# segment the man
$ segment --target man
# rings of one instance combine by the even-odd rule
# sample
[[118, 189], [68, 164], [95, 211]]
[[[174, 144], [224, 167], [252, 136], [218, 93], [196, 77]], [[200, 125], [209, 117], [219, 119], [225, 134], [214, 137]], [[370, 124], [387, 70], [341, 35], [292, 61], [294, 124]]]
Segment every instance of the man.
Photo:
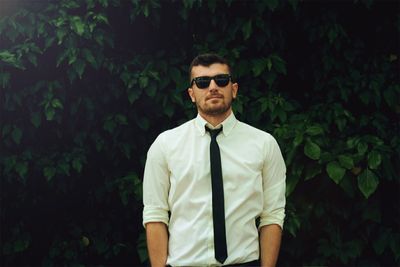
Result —
[[232, 81], [230, 64], [223, 58], [214, 54], [203, 54], [193, 59], [189, 70], [191, 83], [188, 92], [192, 102], [197, 105], [198, 114], [196, 118], [185, 123], [178, 127], [160, 134], [149, 149], [144, 173], [143, 196], [144, 201], [143, 222], [146, 229], [148, 251], [152, 266], [257, 266], [261, 258], [261, 266], [275, 266], [279, 252], [285, 205], [285, 181], [286, 169], [278, 144], [271, 135], [237, 120], [232, 112], [231, 103], [237, 95], [238, 84]]

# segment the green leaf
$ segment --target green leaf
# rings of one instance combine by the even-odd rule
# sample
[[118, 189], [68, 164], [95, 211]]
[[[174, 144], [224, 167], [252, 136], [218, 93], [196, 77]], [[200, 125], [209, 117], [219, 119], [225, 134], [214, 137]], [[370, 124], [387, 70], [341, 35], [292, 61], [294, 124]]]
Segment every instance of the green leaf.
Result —
[[73, 65], [75, 72], [78, 74], [79, 78], [82, 78], [82, 75], [84, 71], [86, 64], [83, 60], [79, 59], [75, 61]]
[[296, 237], [297, 232], [300, 230], [301, 226], [301, 221], [299, 217], [293, 212], [293, 213], [291, 212], [287, 214], [288, 218], [287, 223], [285, 226], [285, 227], [290, 234], [294, 237]]
[[147, 87], [149, 82], [149, 78], [147, 76], [143, 76], [143, 75], [139, 77], [139, 84], [140, 88], [145, 88]]
[[60, 100], [55, 98], [55, 99], [52, 100], [51, 105], [52, 107], [56, 109], [58, 108], [63, 109], [63, 105]]
[[30, 241], [28, 240], [23, 240], [19, 239], [14, 242], [14, 252], [20, 252], [25, 251], [28, 247], [29, 249]]
[[150, 71], [149, 70], [148, 75], [150, 78], [151, 79], [155, 79], [153, 80], [159, 81], [161, 80], [158, 72], [156, 71]]
[[68, 1], [66, 1], [62, 3], [62, 6], [67, 8], [68, 9], [73, 9], [78, 8], [81, 6], [76, 2], [78, 1], [70, 0]]
[[378, 255], [382, 255], [388, 245], [389, 245], [390, 235], [393, 234], [385, 229], [384, 230], [379, 232], [381, 233], [379, 234], [377, 239], [372, 243], [374, 250]]
[[298, 146], [299, 145], [303, 142], [304, 138], [304, 137], [303, 133], [299, 133], [301, 132], [297, 133], [293, 141], [294, 146]]
[[3, 124], [2, 133], [2, 137], [4, 137], [10, 133], [12, 128], [11, 125], [7, 124], [5, 124], [4, 126]]
[[89, 62], [92, 66], [93, 67], [97, 69], [98, 67], [96, 59], [93, 54], [92, 51], [86, 48], [85, 47], [82, 51], [83, 55], [87, 62]]
[[336, 117], [335, 122], [340, 132], [344, 132], [342, 131], [344, 130], [347, 123], [347, 120], [344, 118], [339, 118], [341, 117], [337, 118]]
[[368, 220], [380, 224], [382, 219], [381, 208], [376, 203], [369, 203], [368, 208], [365, 208], [363, 211], [362, 216], [362, 220], [364, 221]]
[[345, 173], [345, 169], [341, 167], [339, 163], [336, 161], [331, 161], [333, 162], [329, 162], [326, 167], [326, 170], [330, 178], [338, 185], [343, 178]]
[[273, 61], [273, 66], [275, 70], [279, 73], [286, 75], [287, 73], [286, 66], [286, 62], [279, 56], [275, 54], [271, 55], [271, 57]]
[[21, 129], [17, 127], [15, 127], [12, 132], [11, 135], [13, 140], [16, 144], [20, 144], [21, 139], [23, 134]]
[[5, 72], [1, 72], [0, 75], [0, 86], [3, 88], [7, 88], [5, 87], [9, 86], [10, 81], [10, 77], [11, 77], [10, 73]]
[[21, 178], [25, 178], [28, 171], [28, 164], [25, 160], [24, 162], [19, 162], [15, 165], [15, 169], [18, 174]]
[[360, 190], [363, 194], [366, 199], [368, 199], [371, 194], [375, 192], [379, 183], [379, 180], [375, 173], [368, 169], [365, 169], [358, 177], [358, 186]]
[[76, 61], [78, 57], [77, 50], [75, 48], [71, 48], [66, 50], [66, 54], [68, 57], [68, 64], [70, 65], [76, 62]]
[[150, 125], [149, 121], [146, 117], [142, 117], [138, 119], [137, 122], [139, 127], [144, 130], [148, 130]]
[[314, 164], [313, 165], [307, 168], [306, 167], [306, 172], [304, 180], [306, 181], [311, 179], [322, 172], [322, 169], [320, 165]]
[[377, 169], [380, 165], [382, 161], [382, 158], [380, 153], [375, 150], [372, 150], [368, 155], [368, 165], [370, 169]]
[[367, 144], [363, 142], [359, 142], [357, 146], [358, 153], [363, 154], [361, 155], [365, 154], [368, 149], [368, 145]]
[[125, 86], [129, 89], [131, 89], [132, 88], [135, 83], [136, 85], [136, 80], [133, 75], [129, 72], [127, 71], [125, 71], [121, 73], [120, 77], [124, 83]]
[[59, 28], [56, 30], [56, 34], [58, 41], [57, 45], [58, 43], [58, 45], [62, 44], [63, 40], [67, 33], [66, 29], [64, 28]]
[[296, 174], [293, 175], [288, 177], [288, 179], [286, 181], [286, 189], [285, 196], [288, 197], [295, 189], [300, 179], [300, 175]]
[[400, 234], [398, 233], [394, 233], [396, 234], [391, 235], [390, 241], [390, 245], [389, 243], [392, 252], [394, 255], [396, 261], [398, 262], [400, 258], [400, 245], [399, 243], [400, 239]]
[[248, 21], [243, 24], [242, 28], [243, 36], [244, 40], [250, 39], [249, 38], [252, 32], [252, 21], [250, 18]]
[[55, 109], [50, 107], [46, 109], [45, 112], [46, 118], [48, 121], [52, 121], [54, 119], [55, 113]]
[[107, 17], [103, 14], [96, 14], [98, 15], [94, 16], [94, 20], [95, 18], [98, 22], [102, 22], [108, 25], [109, 25], [109, 21]]
[[149, 5], [147, 4], [146, 3], [143, 7], [143, 13], [146, 18], [149, 16]]
[[103, 7], [107, 7], [108, 5], [108, 0], [99, 0], [99, 2]]
[[122, 114], [117, 114], [115, 117], [116, 120], [119, 124], [124, 125], [128, 125], [128, 121], [126, 116]]
[[80, 158], [74, 158], [72, 162], [72, 166], [74, 170], [75, 169], [79, 174], [81, 172], [82, 168], [82, 160], [81, 162]]
[[34, 128], [38, 128], [40, 126], [41, 122], [41, 116], [39, 112], [35, 112], [31, 114], [31, 123], [36, 127]]
[[77, 16], [73, 16], [71, 19], [70, 23], [72, 30], [73, 30], [80, 36], [84, 33], [85, 29], [85, 25], [81, 18]]
[[308, 157], [314, 160], [318, 160], [319, 159], [321, 154], [321, 150], [319, 146], [315, 143], [311, 142], [313, 141], [308, 140], [305, 145], [304, 148], [304, 154]]
[[262, 73], [263, 73], [267, 66], [267, 64], [266, 59], [262, 58], [258, 58], [252, 61], [252, 69], [253, 75], [257, 77], [258, 76]]
[[52, 166], [48, 166], [50, 167], [46, 167], [43, 169], [43, 173], [44, 175], [47, 179], [47, 181], [49, 181], [55, 176], [56, 172], [56, 168]]
[[111, 134], [112, 134], [117, 125], [116, 124], [113, 120], [109, 119], [105, 121], [103, 125], [103, 129], [107, 131]]
[[212, 13], [214, 14], [217, 4], [217, 0], [211, 0], [207, 1], [207, 2], [209, 9], [211, 12]]
[[176, 84], [180, 84], [181, 80], [182, 80], [182, 76], [180, 71], [177, 68], [173, 67], [169, 70], [169, 75], [175, 83]]
[[95, 141], [96, 145], [96, 148], [97, 152], [103, 151], [102, 150], [104, 146], [104, 140], [100, 138], [97, 138]]
[[155, 97], [157, 90], [157, 88], [155, 84], [153, 83], [152, 83], [146, 88], [145, 92], [148, 96], [153, 97], [151, 98]]
[[277, 115], [281, 121], [281, 122], [285, 122], [287, 118], [287, 114], [286, 113], [283, 109], [279, 108], [277, 108], [273, 111], [276, 112]]
[[266, 3], [268, 7], [271, 11], [274, 11], [277, 7], [279, 3], [279, 0], [267, 0]]
[[393, 87], [389, 87], [388, 89], [383, 91], [384, 98], [389, 107], [393, 107], [392, 108], [396, 105], [396, 94], [394, 90], [393, 91]]
[[5, 62], [13, 65], [17, 63], [16, 57], [15, 54], [12, 53], [6, 50], [0, 52], [0, 61], [4, 61]]
[[68, 55], [68, 50], [64, 50], [57, 56], [56, 67], [57, 67], [65, 60]]
[[4, 171], [5, 173], [9, 173], [12, 169], [14, 169], [15, 166], [17, 162], [16, 157], [17, 156], [13, 156], [11, 157], [6, 157], [2, 162], [4, 167]]
[[343, 155], [339, 155], [338, 158], [340, 165], [345, 168], [349, 170], [353, 168], [354, 167], [354, 163], [353, 158], [349, 157], [351, 156]]
[[267, 62], [267, 67], [268, 71], [271, 71], [272, 67], [272, 62], [271, 58], [267, 58], [266, 64]]
[[315, 126], [311, 126], [306, 129], [306, 133], [309, 135], [314, 136], [319, 135], [323, 133], [323, 131], [322, 127], [318, 125], [313, 125]]
[[331, 43], [335, 40], [338, 35], [338, 32], [336, 28], [331, 28], [328, 32], [328, 38], [330, 43]]
[[139, 98], [141, 94], [141, 90], [138, 88], [134, 88], [128, 91], [128, 99], [130, 104], [132, 104]]
[[37, 60], [37, 56], [35, 54], [31, 53], [30, 52], [27, 56], [28, 59], [36, 68], [38, 64]]
[[349, 197], [353, 198], [355, 194], [355, 190], [354, 186], [352, 182], [352, 179], [345, 175], [345, 176], [341, 181], [339, 184], [339, 185], [346, 193]]
[[121, 147], [121, 151], [123, 152], [127, 159], [131, 159], [131, 153], [132, 149], [131, 145], [127, 143], [122, 143], [120, 147]]
[[70, 164], [66, 162], [61, 162], [58, 164], [58, 168], [60, 168], [65, 175], [70, 176]]
[[170, 119], [174, 113], [174, 106], [170, 103], [169, 105], [168, 103], [164, 109], [164, 112]]
[[140, 259], [141, 262], [143, 263], [148, 260], [148, 252], [146, 244], [146, 236], [144, 232], [140, 233], [139, 237], [136, 242], [137, 242], [136, 246], [136, 250]]

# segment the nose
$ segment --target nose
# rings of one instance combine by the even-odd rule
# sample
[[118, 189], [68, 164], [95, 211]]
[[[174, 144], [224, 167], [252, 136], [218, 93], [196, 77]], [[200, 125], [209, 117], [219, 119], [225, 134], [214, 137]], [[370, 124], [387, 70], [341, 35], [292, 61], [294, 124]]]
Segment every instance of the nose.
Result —
[[210, 91], [215, 90], [217, 90], [219, 88], [214, 79], [211, 79], [210, 83], [209, 88]]

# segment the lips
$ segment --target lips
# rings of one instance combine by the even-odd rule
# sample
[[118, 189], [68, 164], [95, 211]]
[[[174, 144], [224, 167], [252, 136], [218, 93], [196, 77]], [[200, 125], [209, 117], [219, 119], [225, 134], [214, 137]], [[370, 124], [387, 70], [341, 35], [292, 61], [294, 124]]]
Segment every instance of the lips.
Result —
[[223, 96], [221, 95], [212, 95], [206, 98], [208, 99], [205, 100], [219, 99], [223, 98]]

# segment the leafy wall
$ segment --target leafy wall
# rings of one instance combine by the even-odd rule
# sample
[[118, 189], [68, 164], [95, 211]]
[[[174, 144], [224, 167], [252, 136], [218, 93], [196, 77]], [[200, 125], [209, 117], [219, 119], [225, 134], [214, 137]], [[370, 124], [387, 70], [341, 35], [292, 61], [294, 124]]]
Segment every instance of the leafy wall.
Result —
[[196, 112], [185, 91], [188, 86], [187, 68], [192, 58], [202, 52], [215, 51], [234, 62], [234, 72], [240, 86], [234, 109], [241, 120], [272, 133], [280, 143], [287, 165], [287, 215], [279, 264], [283, 266], [306, 265], [400, 265], [399, 134], [399, 42], [400, 20], [398, 3], [377, 1], [313, 2], [293, 0], [236, 1], [86, 0], [64, 0], [60, 1], [2, 1], [0, 9], [0, 73], [1, 265], [85, 266], [90, 265], [146, 265], [145, 240], [141, 223], [141, 181], [147, 149], [158, 134], [195, 116]]

